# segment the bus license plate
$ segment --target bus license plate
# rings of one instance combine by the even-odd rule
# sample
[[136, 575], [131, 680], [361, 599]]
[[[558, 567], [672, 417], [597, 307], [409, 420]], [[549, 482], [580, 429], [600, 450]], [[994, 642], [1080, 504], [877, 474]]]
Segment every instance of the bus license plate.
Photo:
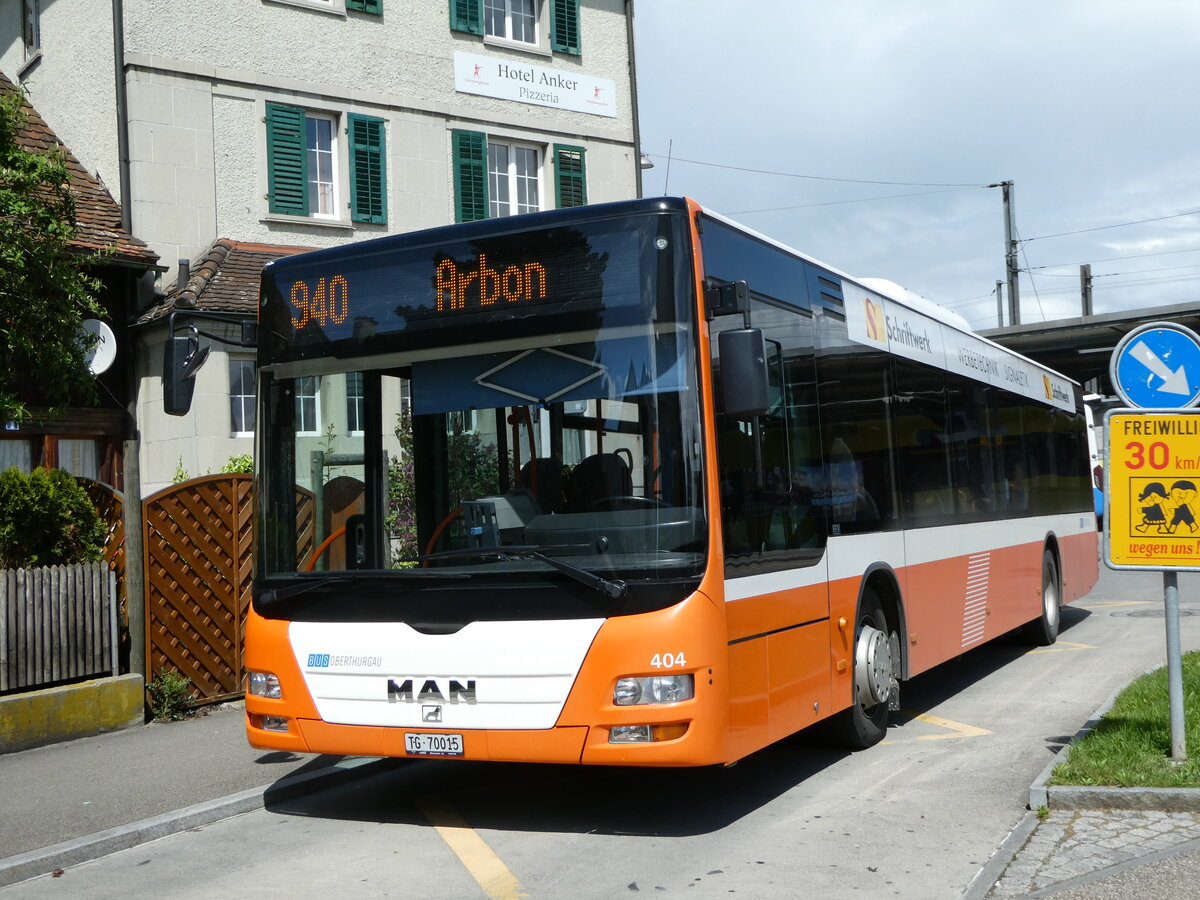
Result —
[[460, 734], [420, 733], [405, 733], [405, 740], [406, 752], [411, 755], [463, 756], [463, 738]]

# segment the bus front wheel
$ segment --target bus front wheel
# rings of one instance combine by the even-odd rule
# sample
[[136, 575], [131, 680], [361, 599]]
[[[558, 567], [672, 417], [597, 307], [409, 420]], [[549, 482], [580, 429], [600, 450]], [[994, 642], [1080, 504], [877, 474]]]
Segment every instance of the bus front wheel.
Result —
[[855, 629], [854, 648], [854, 699], [850, 707], [840, 713], [835, 721], [835, 733], [839, 742], [853, 749], [864, 749], [878, 743], [886, 733], [889, 704], [893, 683], [892, 649], [889, 624], [878, 597], [873, 589], [867, 588], [863, 593]]

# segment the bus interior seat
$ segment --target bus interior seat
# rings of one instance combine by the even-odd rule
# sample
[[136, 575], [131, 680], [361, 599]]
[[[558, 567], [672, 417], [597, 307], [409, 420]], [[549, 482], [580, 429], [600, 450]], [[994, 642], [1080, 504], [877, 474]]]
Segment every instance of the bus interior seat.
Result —
[[518, 486], [527, 490], [533, 496], [541, 513], [557, 513], [562, 510], [564, 485], [563, 467], [557, 460], [547, 457], [533, 458], [524, 464], [516, 480]]
[[571, 511], [576, 512], [588, 512], [601, 500], [613, 497], [627, 497], [633, 493], [632, 475], [624, 460], [615, 453], [597, 453], [585, 458], [571, 472], [570, 489]]

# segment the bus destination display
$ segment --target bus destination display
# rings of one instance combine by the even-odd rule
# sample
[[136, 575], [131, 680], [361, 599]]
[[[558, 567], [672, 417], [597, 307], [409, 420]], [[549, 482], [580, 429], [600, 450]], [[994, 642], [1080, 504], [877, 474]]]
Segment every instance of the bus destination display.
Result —
[[580, 311], [636, 305], [640, 302], [641, 253], [638, 232], [585, 234], [572, 228], [553, 235], [542, 234], [535, 249], [524, 235], [389, 253], [382, 249], [353, 258], [341, 257], [337, 270], [331, 272], [322, 265], [323, 254], [313, 254], [311, 261], [302, 257], [269, 267], [263, 277], [274, 280], [274, 289], [287, 304], [282, 317], [275, 332], [292, 346], [373, 337], [469, 317], [480, 324], [506, 321], [532, 307], [558, 307]]

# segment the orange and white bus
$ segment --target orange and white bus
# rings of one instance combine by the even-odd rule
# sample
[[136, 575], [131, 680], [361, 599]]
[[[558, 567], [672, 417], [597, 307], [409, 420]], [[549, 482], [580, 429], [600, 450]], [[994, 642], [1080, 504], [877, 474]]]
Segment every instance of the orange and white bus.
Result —
[[1097, 576], [1097, 542], [1080, 386], [973, 333], [961, 318], [885, 282], [855, 279], [683, 199], [648, 199], [483, 221], [394, 236], [277, 260], [263, 271], [260, 317], [254, 587], [245, 638], [247, 734], [254, 747], [336, 754], [667, 766], [728, 763], [824, 719], [855, 748], [880, 741], [903, 681], [1016, 628], [1041, 645], [1056, 640], [1062, 604], [1085, 595]]

